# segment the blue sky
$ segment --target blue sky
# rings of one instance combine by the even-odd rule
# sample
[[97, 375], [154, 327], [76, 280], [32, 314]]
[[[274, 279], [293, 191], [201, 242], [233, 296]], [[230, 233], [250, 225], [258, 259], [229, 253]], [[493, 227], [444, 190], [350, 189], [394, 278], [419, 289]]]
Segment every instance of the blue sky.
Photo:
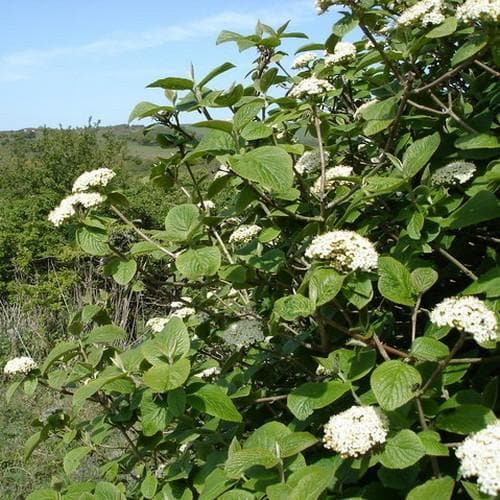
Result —
[[[337, 16], [334, 12], [317, 17], [313, 0], [245, 0], [228, 2], [224, 0], [90, 0], [0, 0], [0, 131], [41, 126], [81, 126], [87, 123], [89, 116], [105, 125], [124, 123], [135, 104], [141, 100], [163, 103], [162, 90], [144, 88], [149, 83], [165, 76], [187, 76], [192, 61], [200, 78], [212, 68], [225, 61], [236, 63], [238, 68], [222, 76], [215, 82], [219, 88], [224, 88], [245, 73], [254, 54], [250, 51], [239, 54], [234, 44], [214, 45], [217, 34], [224, 29], [250, 35], [258, 19], [274, 27], [291, 18], [290, 30], [307, 32], [312, 42], [325, 41]], [[296, 39], [286, 47], [291, 51], [308, 41]]]

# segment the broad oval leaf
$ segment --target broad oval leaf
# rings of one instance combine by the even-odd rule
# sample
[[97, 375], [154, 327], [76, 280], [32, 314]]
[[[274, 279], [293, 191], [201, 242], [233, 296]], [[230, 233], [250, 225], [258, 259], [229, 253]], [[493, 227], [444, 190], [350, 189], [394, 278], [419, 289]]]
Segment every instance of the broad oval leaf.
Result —
[[400, 431], [392, 437], [388, 438], [385, 444], [384, 450], [380, 456], [380, 461], [384, 467], [391, 469], [401, 469], [409, 467], [419, 461], [425, 454], [425, 448], [419, 437], [412, 430], [405, 429]]
[[413, 367], [399, 360], [385, 361], [375, 369], [371, 376], [370, 383], [376, 398], [382, 408], [390, 411], [394, 410], [412, 399], [422, 383], [422, 379], [420, 373]]
[[378, 284], [378, 288], [381, 294], [390, 301], [400, 304], [411, 306], [415, 305], [415, 291], [412, 285], [410, 273], [406, 267], [394, 258], [387, 256], [379, 257], [378, 265], [379, 279]]
[[205, 384], [200, 387], [197, 387], [195, 391], [188, 394], [188, 402], [199, 411], [203, 412], [226, 421], [237, 422], [242, 422], [242, 417], [232, 401], [223, 390], [222, 388], [212, 384]]
[[181, 204], [170, 209], [165, 220], [165, 230], [167, 239], [168, 239], [174, 242], [184, 242], [190, 239], [201, 225], [201, 218], [199, 210], [196, 205], [190, 204]]
[[195, 280], [207, 276], [212, 276], [217, 273], [221, 263], [221, 255], [219, 249], [216, 247], [203, 247], [196, 249], [190, 249], [179, 255], [176, 259], [176, 267], [182, 275], [191, 280]]
[[160, 363], [155, 365], [145, 372], [143, 376], [143, 382], [155, 392], [166, 392], [180, 387], [186, 380], [190, 372], [190, 363], [188, 359], [183, 358], [172, 364]]

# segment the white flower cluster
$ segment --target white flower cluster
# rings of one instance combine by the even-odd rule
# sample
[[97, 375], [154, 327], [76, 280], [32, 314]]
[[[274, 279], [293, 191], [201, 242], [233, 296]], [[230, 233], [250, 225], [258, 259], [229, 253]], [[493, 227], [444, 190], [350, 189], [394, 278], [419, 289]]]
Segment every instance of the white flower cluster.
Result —
[[420, 0], [419, 2], [405, 10], [399, 17], [397, 21], [399, 25], [406, 26], [420, 24], [425, 26], [428, 25], [436, 25], [440, 24], [444, 21], [445, 17], [442, 12], [444, 7], [443, 0]]
[[[295, 171], [301, 175], [305, 173], [310, 172], [321, 166], [321, 157], [319, 151], [307, 151], [302, 155], [294, 166]], [[323, 151], [324, 158], [326, 164], [329, 160], [330, 155], [328, 151]]]
[[[348, 177], [352, 175], [353, 171], [352, 167], [343, 165], [340, 165], [327, 169], [325, 173], [325, 182], [324, 187], [325, 193], [331, 190], [340, 185], [352, 184], [349, 180], [343, 180], [338, 177]], [[321, 196], [321, 178], [318, 178], [315, 182], [311, 189], [311, 193], [317, 196]]]
[[229, 243], [234, 244], [240, 244], [247, 243], [253, 239], [261, 230], [261, 227], [257, 225], [242, 225], [235, 230], [229, 237]]
[[73, 193], [86, 191], [92, 187], [104, 187], [115, 177], [116, 173], [112, 170], [104, 167], [90, 171], [87, 171], [80, 175], [75, 181], [73, 185], [72, 191]]
[[298, 69], [308, 67], [309, 64], [315, 60], [316, 60], [317, 56], [312, 52], [307, 52], [299, 54], [292, 63], [291, 68], [294, 69]]
[[49, 213], [48, 220], [56, 226], [60, 226], [65, 220], [76, 214], [76, 207], [80, 205], [85, 208], [90, 208], [99, 205], [105, 200], [104, 196], [99, 193], [93, 192], [77, 192], [63, 199], [58, 206]]
[[354, 119], [357, 119], [362, 118], [362, 113], [372, 105], [378, 102], [378, 100], [377, 99], [373, 99], [360, 105], [356, 110], [354, 114]]
[[438, 169], [433, 173], [430, 180], [433, 185], [445, 185], [462, 184], [471, 179], [474, 175], [476, 168], [474, 164], [470, 162], [460, 161], [457, 161], [450, 163], [445, 166]]
[[330, 375], [334, 372], [333, 371], [320, 364], [319, 363], [316, 369], [316, 375], [321, 376], [326, 375]]
[[352, 231], [344, 230], [338, 230], [325, 233], [314, 238], [312, 242], [305, 252], [306, 257], [312, 259], [329, 260], [332, 267], [341, 272], [346, 272], [358, 270], [369, 271], [377, 268], [378, 258], [378, 254], [373, 245], [368, 239]]
[[247, 347], [257, 342], [260, 342], [264, 340], [263, 330], [259, 321], [248, 319], [244, 319], [231, 324], [221, 335], [226, 343], [239, 349], [240, 348]]
[[335, 46], [334, 53], [325, 55], [325, 65], [332, 65], [350, 60], [354, 58], [356, 54], [356, 48], [353, 43], [339, 41]]
[[11, 359], [7, 362], [4, 367], [4, 374], [9, 375], [13, 375], [19, 373], [26, 374], [33, 370], [37, 368], [37, 364], [35, 362], [31, 357], [27, 356], [22, 356]]
[[299, 98], [310, 96], [320, 95], [326, 92], [333, 90], [334, 87], [326, 80], [317, 78], [313, 76], [304, 79], [294, 86], [289, 93], [290, 97]]
[[365, 407], [357, 406], [353, 406], [347, 410], [331, 417], [328, 422], [324, 427], [324, 447], [338, 452], [344, 457], [351, 457], [355, 458], [365, 454], [376, 445], [383, 444], [386, 440], [389, 428], [389, 423], [387, 418], [380, 409], [370, 406]]
[[476, 343], [481, 343], [489, 341], [496, 340], [498, 335], [498, 325], [495, 313], [487, 307], [483, 301], [473, 296], [466, 296], [462, 297], [450, 297], [445, 299], [434, 308], [430, 314], [430, 320], [439, 327], [448, 326], [472, 334]]
[[175, 316], [179, 318], [184, 319], [195, 314], [196, 312], [194, 308], [188, 307], [183, 307], [174, 310], [171, 312], [171, 316]]
[[221, 371], [220, 367], [215, 366], [217, 367], [213, 367], [207, 368], [196, 374], [198, 377], [203, 378], [210, 378], [218, 375], [222, 372]]
[[212, 200], [203, 200], [203, 202], [199, 202], [197, 205], [197, 206], [199, 209], [209, 211], [215, 209], [216, 205], [215, 204]]
[[500, 493], [500, 420], [490, 424], [484, 429], [467, 437], [458, 447], [455, 452], [461, 463], [460, 472], [465, 477], [477, 476], [477, 481], [480, 491], [486, 494], [494, 497]]
[[150, 319], [146, 322], [146, 327], [150, 329], [154, 332], [156, 333], [160, 333], [164, 328], [168, 322], [170, 318], [160, 317], [154, 317]]
[[489, 21], [500, 21], [500, 0], [466, 0], [464, 4], [458, 7], [456, 13], [457, 18], [465, 22], [482, 21], [482, 20]]

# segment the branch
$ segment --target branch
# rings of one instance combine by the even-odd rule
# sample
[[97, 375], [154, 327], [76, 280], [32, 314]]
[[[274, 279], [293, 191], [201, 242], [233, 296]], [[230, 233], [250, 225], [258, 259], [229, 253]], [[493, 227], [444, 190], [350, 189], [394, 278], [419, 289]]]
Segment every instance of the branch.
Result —
[[444, 74], [433, 81], [423, 86], [413, 90], [411, 93], [416, 94], [426, 91], [439, 84], [449, 79], [464, 68], [470, 65], [473, 62], [469, 60], [464, 62], [458, 66], [450, 70]]
[[459, 260], [454, 257], [445, 250], [438, 246], [433, 247], [442, 255], [459, 269], [465, 274], [475, 281], [478, 280], [478, 276], [476, 275], [462, 264]]
[[320, 215], [324, 220], [325, 214], [325, 193], [326, 171], [326, 165], [324, 153], [322, 137], [321, 130], [321, 123], [316, 105], [313, 105], [313, 119], [317, 137], [319, 150], [320, 154], [321, 174], [320, 179]]

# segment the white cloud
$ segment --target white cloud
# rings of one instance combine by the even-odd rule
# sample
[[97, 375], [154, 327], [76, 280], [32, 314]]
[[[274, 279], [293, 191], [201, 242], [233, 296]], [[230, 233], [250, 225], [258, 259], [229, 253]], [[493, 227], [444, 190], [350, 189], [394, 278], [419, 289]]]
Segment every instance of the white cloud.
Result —
[[30, 49], [11, 53], [3, 56], [0, 60], [0, 82], [6, 82], [29, 78], [36, 69], [45, 69], [50, 66], [51, 62], [63, 58], [79, 58], [89, 56], [108, 57], [132, 51], [137, 51], [160, 47], [168, 43], [199, 39], [214, 36], [223, 29], [228, 29], [232, 31], [251, 29], [258, 18], [265, 22], [270, 19], [275, 25], [289, 18], [304, 21], [314, 16], [314, 8], [311, 0], [291, 1], [286, 5], [286, 9], [275, 7], [255, 10], [248, 12], [227, 11], [187, 23], [168, 26], [138, 33], [118, 33], [80, 45], [42, 49]]

